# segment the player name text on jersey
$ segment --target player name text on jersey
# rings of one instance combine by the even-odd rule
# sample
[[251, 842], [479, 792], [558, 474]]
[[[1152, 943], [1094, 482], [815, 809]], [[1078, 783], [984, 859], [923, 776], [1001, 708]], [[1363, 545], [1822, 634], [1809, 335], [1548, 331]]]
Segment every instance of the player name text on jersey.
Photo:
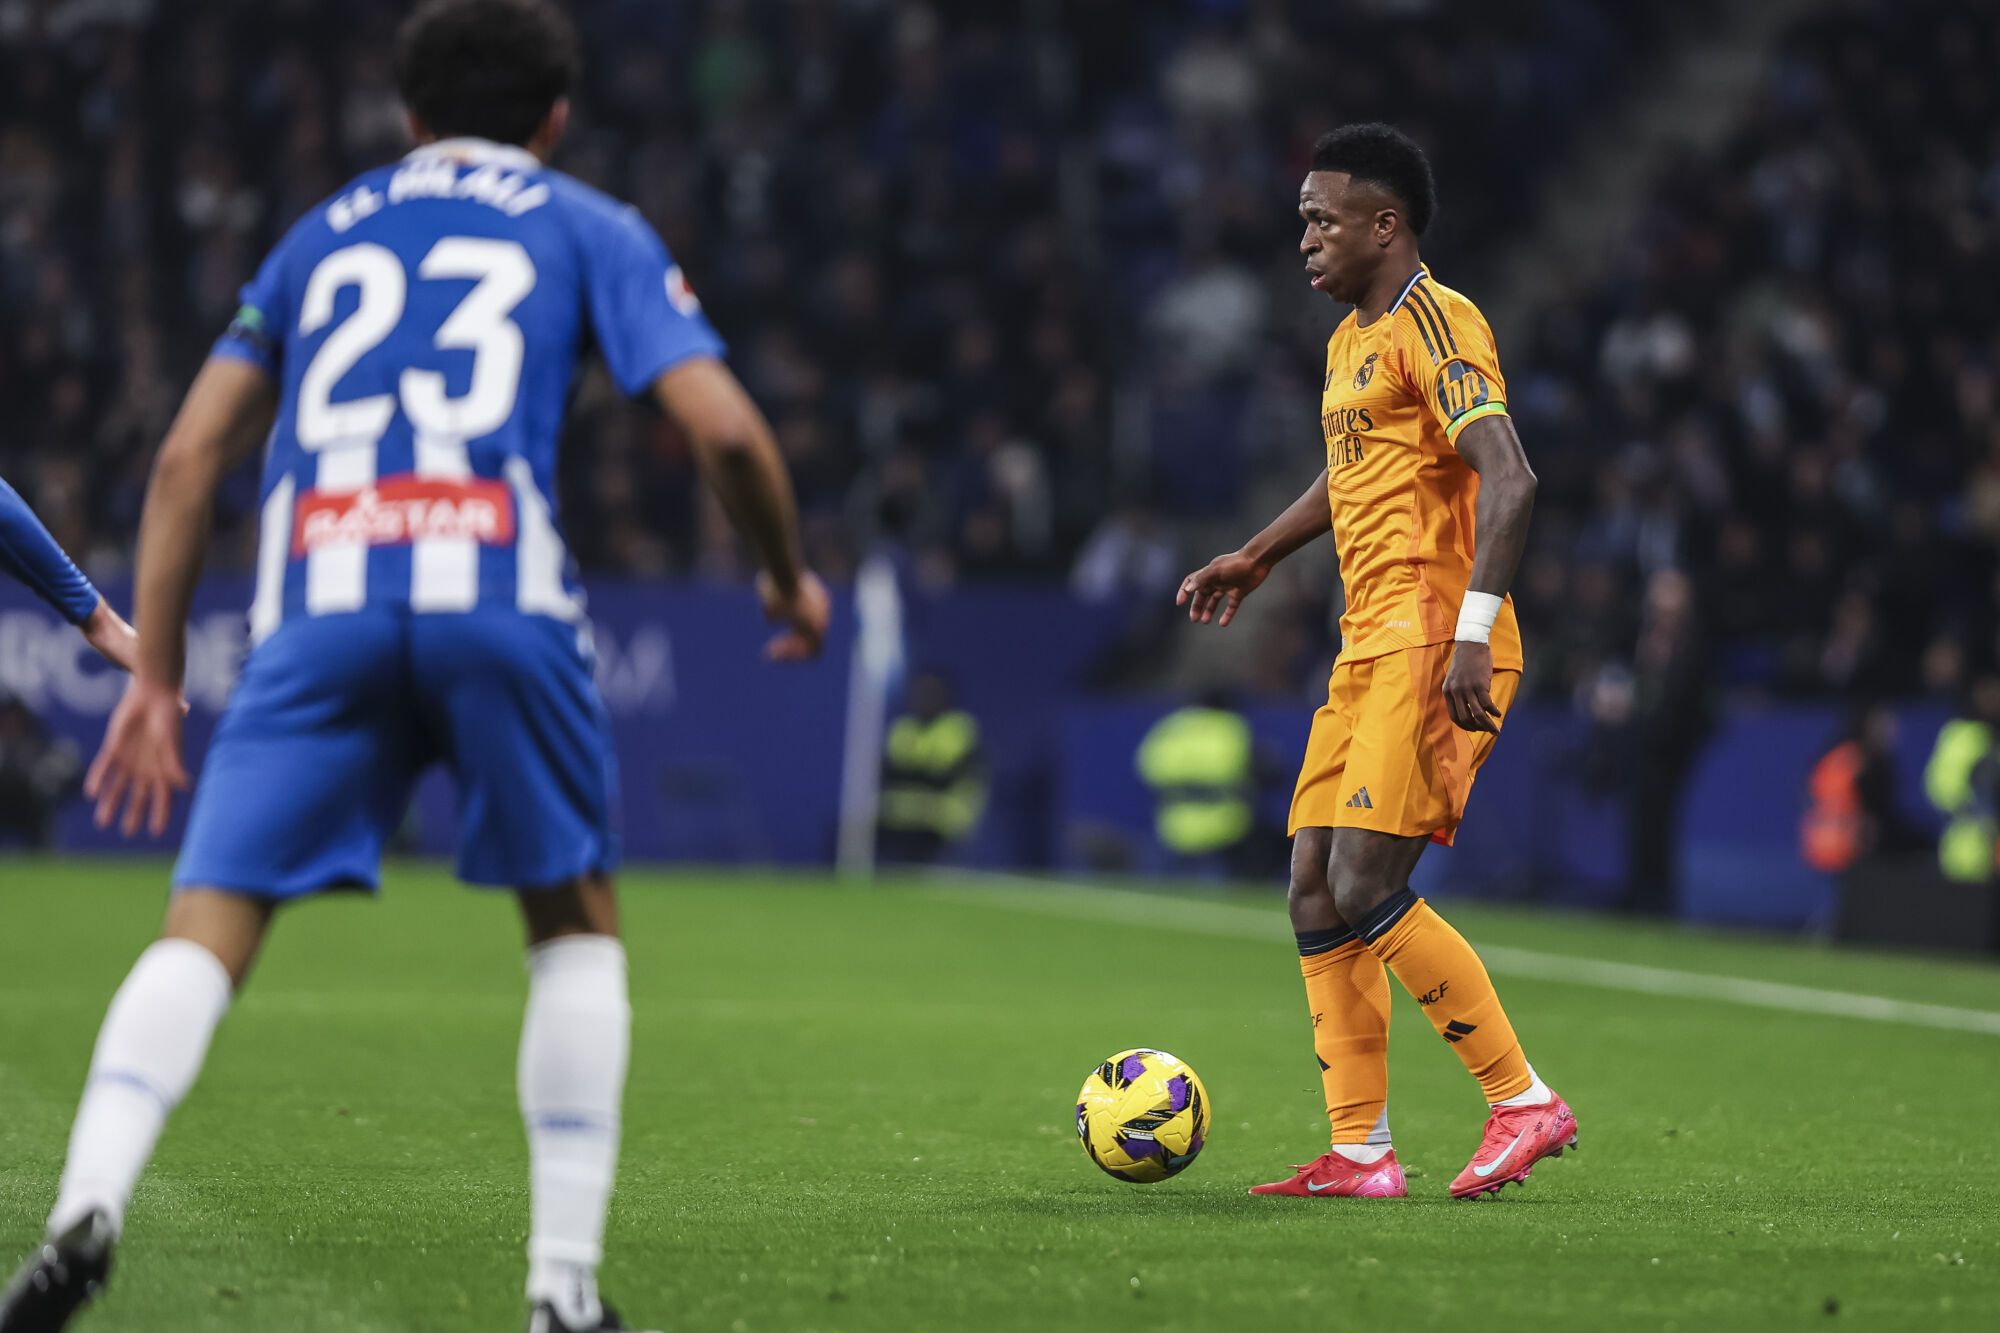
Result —
[[392, 174], [386, 192], [364, 184], [334, 199], [327, 207], [327, 222], [337, 232], [345, 232], [358, 222], [387, 206], [415, 199], [463, 199], [487, 205], [517, 218], [549, 201], [550, 189], [545, 183], [529, 184], [525, 175], [487, 162], [462, 171], [462, 164], [444, 157], [411, 157]]

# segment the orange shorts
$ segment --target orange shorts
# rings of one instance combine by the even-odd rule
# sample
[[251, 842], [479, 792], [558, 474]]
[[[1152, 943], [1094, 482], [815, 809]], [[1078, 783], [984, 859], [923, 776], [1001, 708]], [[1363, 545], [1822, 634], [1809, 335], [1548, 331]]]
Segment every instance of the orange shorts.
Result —
[[[1357, 827], [1402, 836], [1427, 835], [1449, 846], [1465, 810], [1473, 780], [1498, 736], [1459, 729], [1452, 721], [1442, 691], [1454, 644], [1447, 642], [1393, 652], [1372, 659], [1335, 665], [1330, 677], [1328, 703], [1315, 713], [1306, 756], [1291, 805], [1289, 832], [1306, 827]], [[1509, 712], [1521, 679], [1519, 670], [1495, 670], [1490, 693], [1504, 713]]]

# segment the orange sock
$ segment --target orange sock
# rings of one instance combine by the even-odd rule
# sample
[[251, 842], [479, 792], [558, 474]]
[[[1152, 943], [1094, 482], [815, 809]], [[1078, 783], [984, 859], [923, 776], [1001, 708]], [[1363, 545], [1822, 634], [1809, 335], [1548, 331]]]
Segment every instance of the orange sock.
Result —
[[1534, 1077], [1487, 971], [1469, 943], [1406, 887], [1383, 902], [1356, 927], [1361, 938], [1418, 1002], [1479, 1083], [1489, 1103], [1496, 1103], [1528, 1090]]
[[1386, 1105], [1390, 993], [1383, 963], [1349, 930], [1300, 933], [1300, 963], [1313, 1022], [1313, 1042], [1320, 1065], [1333, 1146], [1387, 1146], [1390, 1142]]

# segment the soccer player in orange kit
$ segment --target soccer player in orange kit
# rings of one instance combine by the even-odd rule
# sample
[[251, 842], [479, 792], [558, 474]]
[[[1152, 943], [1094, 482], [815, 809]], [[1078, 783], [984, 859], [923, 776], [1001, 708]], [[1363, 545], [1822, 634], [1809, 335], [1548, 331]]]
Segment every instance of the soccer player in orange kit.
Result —
[[1576, 1117], [1530, 1066], [1481, 960], [1464, 939], [1407, 886], [1410, 873], [1429, 842], [1451, 843], [1476, 773], [1495, 741], [1523, 669], [1521, 638], [1506, 592], [1523, 551], [1536, 482], [1506, 411], [1505, 387], [1489, 325], [1469, 299], [1436, 283], [1419, 257], [1419, 239], [1435, 211], [1435, 185], [1422, 149], [1390, 125], [1364, 124], [1337, 129], [1317, 142], [1300, 195], [1301, 249], [1312, 288], [1354, 308], [1330, 337], [1321, 408], [1327, 467], [1298, 500], [1247, 544], [1187, 576], [1178, 593], [1194, 621], [1225, 626], [1278, 561], [1332, 530], [1348, 599], [1327, 704], [1316, 713], [1289, 820], [1294, 840], [1289, 897], [1332, 1129], [1331, 1149], [1287, 1179], [1252, 1188], [1256, 1195], [1403, 1197], [1407, 1187], [1392, 1148], [1386, 1110], [1390, 972], [1409, 991], [1478, 1081], [1492, 1110], [1479, 1149], [1450, 1187], [1454, 1198], [1476, 1198], [1527, 1178], [1536, 1162], [1576, 1145]]

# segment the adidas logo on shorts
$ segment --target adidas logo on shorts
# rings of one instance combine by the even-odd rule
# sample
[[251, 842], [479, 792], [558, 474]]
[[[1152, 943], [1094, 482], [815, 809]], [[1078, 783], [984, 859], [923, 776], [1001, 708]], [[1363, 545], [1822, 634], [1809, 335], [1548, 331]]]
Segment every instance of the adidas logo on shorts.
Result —
[[1361, 787], [1345, 804], [1348, 808], [1372, 809], [1373, 805], [1366, 787]]

